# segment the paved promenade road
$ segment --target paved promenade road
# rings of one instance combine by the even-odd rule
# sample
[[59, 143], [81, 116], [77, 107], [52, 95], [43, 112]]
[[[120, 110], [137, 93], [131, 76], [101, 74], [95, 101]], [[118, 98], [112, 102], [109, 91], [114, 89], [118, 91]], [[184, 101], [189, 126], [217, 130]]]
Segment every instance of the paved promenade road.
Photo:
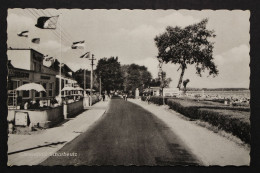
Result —
[[94, 126], [87, 131], [83, 133], [60, 149], [57, 153], [77, 153], [77, 156], [52, 156], [40, 164], [42, 165], [199, 165], [200, 163], [193, 154], [191, 154], [183, 142], [161, 121], [152, 114], [139, 106], [133, 103], [124, 100], [120, 98], [112, 98], [109, 107], [106, 113], [102, 116]]

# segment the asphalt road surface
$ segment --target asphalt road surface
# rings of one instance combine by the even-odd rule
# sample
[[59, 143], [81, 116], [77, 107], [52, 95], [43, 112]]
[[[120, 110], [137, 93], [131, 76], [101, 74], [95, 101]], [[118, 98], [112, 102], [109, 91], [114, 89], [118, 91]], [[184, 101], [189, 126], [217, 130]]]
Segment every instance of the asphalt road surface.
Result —
[[151, 113], [137, 105], [119, 98], [113, 98], [110, 103], [109, 108], [99, 121], [91, 128], [77, 137], [77, 138], [67, 144], [56, 153], [77, 153], [77, 156], [52, 156], [40, 164], [43, 165], [152, 165], [200, 165], [200, 162], [196, 158], [187, 148], [183, 142], [160, 120]]

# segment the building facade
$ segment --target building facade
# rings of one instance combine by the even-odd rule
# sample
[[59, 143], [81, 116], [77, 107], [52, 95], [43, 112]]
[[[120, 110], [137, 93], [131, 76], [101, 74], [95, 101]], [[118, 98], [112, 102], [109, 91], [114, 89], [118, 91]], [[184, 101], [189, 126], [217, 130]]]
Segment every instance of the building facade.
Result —
[[[35, 50], [30, 48], [26, 49], [18, 49], [10, 48], [7, 50], [8, 60], [8, 104], [11, 104], [16, 101], [12, 98], [19, 98], [23, 100], [23, 101], [28, 100], [49, 100], [56, 97], [59, 93], [59, 80], [61, 77], [61, 89], [66, 85], [70, 85], [72, 86], [77, 83], [72, 76], [73, 72], [68, 66], [64, 64], [61, 69], [61, 76], [60, 73], [60, 63], [56, 60], [49, 63], [45, 63], [44, 56], [43, 54]], [[27, 83], [36, 83], [40, 84], [45, 88], [46, 92], [26, 91], [15, 91], [16, 88]]]

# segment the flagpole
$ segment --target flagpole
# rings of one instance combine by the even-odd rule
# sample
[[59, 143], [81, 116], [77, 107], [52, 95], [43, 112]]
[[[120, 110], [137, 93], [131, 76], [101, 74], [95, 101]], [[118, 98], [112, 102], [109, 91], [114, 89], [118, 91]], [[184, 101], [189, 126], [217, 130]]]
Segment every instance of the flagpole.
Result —
[[[85, 97], [86, 93], [85, 94], [86, 90], [85, 92], [86, 88], [86, 68], [84, 68], [84, 92], [83, 96]], [[85, 53], [85, 45], [83, 48], [83, 49]], [[84, 57], [83, 56], [83, 58], [84, 58]]]
[[61, 98], [59, 98], [62, 104], [61, 90], [61, 85], [62, 87], [61, 82], [62, 81], [61, 78], [62, 77], [61, 70], [62, 66], [61, 62], [62, 56], [62, 40], [61, 36], [62, 38], [61, 31], [61, 12], [60, 15], [60, 60], [59, 58], [60, 63], [60, 67], [59, 72], [60, 76], [59, 85], [59, 97]]
[[93, 63], [94, 59], [94, 54], [92, 54], [91, 63], [91, 97], [93, 93], [92, 88], [93, 90], [93, 69], [94, 61]]

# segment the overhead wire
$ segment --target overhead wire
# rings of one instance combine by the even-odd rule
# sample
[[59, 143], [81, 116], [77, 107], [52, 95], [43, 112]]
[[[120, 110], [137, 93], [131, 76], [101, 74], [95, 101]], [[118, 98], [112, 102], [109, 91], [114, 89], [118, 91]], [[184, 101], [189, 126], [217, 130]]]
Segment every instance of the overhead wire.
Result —
[[[59, 25], [60, 28], [58, 29], [61, 29], [62, 37], [63, 38], [67, 40], [63, 40], [70, 44], [73, 42], [68, 38], [67, 39], [67, 35], [66, 37], [62, 31], [63, 28], [60, 26]], [[46, 16], [49, 16], [41, 9], [40, 8], [41, 13]], [[55, 19], [51, 18], [50, 21], [51, 21], [54, 23], [58, 21], [52, 21]], [[54, 15], [51, 15], [48, 17], [52, 17]], [[54, 32], [56, 32], [55, 30]]]
[[[59, 39], [60, 39], [60, 35], [62, 38], [61, 37], [62, 41], [62, 42], [70, 47], [73, 42], [73, 38], [64, 28], [60, 27], [61, 31], [62, 31], [61, 33], [62, 35], [59, 34], [57, 30], [52, 30], [53, 35]], [[40, 14], [40, 12], [45, 16], [53, 16], [49, 11], [45, 10], [45, 13], [41, 8], [38, 12], [34, 9], [29, 9], [30, 8], [26, 9], [23, 9], [23, 13], [24, 12], [31, 17], [35, 18], [36, 20], [43, 15]], [[80, 56], [82, 54], [81, 50], [80, 52], [78, 51], [74, 51], [73, 54], [77, 55], [75, 56]], [[53, 56], [51, 57], [55, 57], [58, 53]]]
[[[58, 30], [52, 30], [53, 33], [59, 40], [61, 35], [61, 39], [64, 44], [69, 46], [70, 47], [73, 41], [68, 38], [67, 39], [67, 35], [66, 37], [63, 32], [59, 33], [58, 32], [59, 29], [61, 29], [62, 31], [62, 26], [61, 28], [59, 24], [58, 26], [59, 28]], [[41, 14], [34, 12], [36, 10], [32, 10], [32, 12], [37, 18], [41, 16]], [[79, 56], [80, 52], [77, 51], [73, 53], [78, 54], [77, 56]], [[43, 12], [43, 10], [41, 11], [43, 15], [47, 16], [49, 15], [45, 15], [47, 14]], [[65, 30], [63, 28], [64, 32]], [[53, 16], [52, 14], [51, 16]], [[64, 34], [61, 34], [62, 33]]]
[[[58, 29], [61, 29], [61, 34], [63, 39], [64, 38], [66, 39], [69, 46], [71, 46], [71, 45], [74, 41], [73, 42], [73, 37], [62, 27], [60, 26], [62, 25], [58, 25], [61, 27]], [[40, 11], [41, 11], [43, 15], [48, 16], [56, 16], [54, 15], [46, 9], [44, 13], [44, 10], [40, 9]], [[78, 56], [79, 56], [83, 53], [81, 51], [77, 51], [73, 53], [76, 54]]]
[[[68, 32], [67, 33], [65, 29], [61, 28], [63, 33], [68, 36], [70, 40], [73, 40], [73, 38]], [[50, 13], [47, 9], [45, 10], [48, 15], [53, 16], [51, 12]], [[42, 9], [42, 11], [43, 11], [43, 10]]]

